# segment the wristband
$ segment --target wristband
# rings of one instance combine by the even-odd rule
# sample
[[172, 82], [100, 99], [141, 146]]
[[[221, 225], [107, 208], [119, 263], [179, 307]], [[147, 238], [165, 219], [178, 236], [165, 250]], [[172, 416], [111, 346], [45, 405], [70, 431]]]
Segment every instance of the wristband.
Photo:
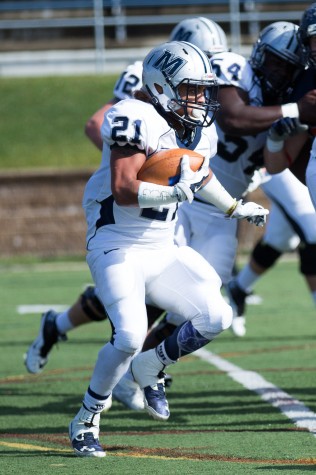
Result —
[[226, 215], [228, 215], [230, 217], [234, 212], [238, 205], [238, 203], [236, 199], [235, 198], [234, 202], [230, 208], [226, 211]]
[[289, 103], [281, 105], [281, 109], [283, 118], [287, 117], [294, 118], [299, 118], [299, 111], [297, 103]]
[[140, 208], [150, 208], [168, 204], [172, 203], [176, 203], [180, 201], [182, 197], [181, 198], [175, 186], [168, 186], [158, 185], [153, 183], [141, 182], [138, 191], [138, 203]]
[[273, 140], [269, 137], [268, 137], [266, 142], [267, 150], [270, 152], [275, 153], [279, 152], [283, 149], [284, 145], [284, 140], [276, 141]]
[[231, 215], [234, 211], [237, 205], [236, 201], [221, 184], [218, 180], [214, 174], [211, 179], [207, 184], [199, 190], [199, 195], [204, 199], [210, 203], [214, 205], [220, 210], [226, 214]]

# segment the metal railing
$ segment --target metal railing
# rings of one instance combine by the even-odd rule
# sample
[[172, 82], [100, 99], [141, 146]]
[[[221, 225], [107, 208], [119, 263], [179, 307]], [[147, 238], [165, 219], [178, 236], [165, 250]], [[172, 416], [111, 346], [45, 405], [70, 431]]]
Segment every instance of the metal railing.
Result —
[[[277, 11], [269, 10], [267, 6], [277, 4], [272, 0], [263, 0], [259, 2], [248, 0], [244, 1], [238, 0], [185, 0], [88, 0], [56, 0], [52, 1], [35, 0], [31, 1], [0, 1], [0, 31], [8, 30], [70, 28], [92, 28], [94, 32], [96, 71], [104, 72], [104, 64], [106, 53], [105, 30], [110, 27], [114, 28], [117, 41], [122, 42], [127, 38], [127, 27], [132, 26], [155, 25], [174, 25], [185, 18], [192, 17], [192, 10], [188, 13], [179, 13], [179, 7], [209, 5], [222, 7], [222, 10], [211, 14], [211, 18], [220, 24], [224, 23], [229, 25], [230, 40], [234, 50], [239, 53], [241, 46], [241, 23], [247, 23], [249, 31], [255, 33], [259, 31], [261, 23], [282, 20], [299, 22], [303, 11], [309, 3], [292, 0], [280, 0], [276, 3], [281, 6]], [[24, 19], [18, 18], [5, 19], [1, 18], [1, 13], [6, 12], [56, 10], [75, 10], [86, 9], [86, 15], [79, 17], [69, 15], [62, 17], [40, 17]], [[164, 6], [175, 7], [175, 13], [170, 14], [153, 14], [135, 15], [133, 11], [136, 7], [145, 7], [153, 9]], [[302, 8], [292, 10], [287, 7], [292, 4], [294, 8], [302, 6]], [[263, 11], [262, 6], [266, 6]]]

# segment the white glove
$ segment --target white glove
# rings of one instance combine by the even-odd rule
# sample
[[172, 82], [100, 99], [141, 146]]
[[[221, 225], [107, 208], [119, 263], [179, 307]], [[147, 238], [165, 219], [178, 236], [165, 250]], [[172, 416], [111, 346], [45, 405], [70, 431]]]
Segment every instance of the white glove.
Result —
[[198, 191], [201, 187], [204, 180], [208, 177], [209, 173], [209, 159], [205, 158], [202, 165], [198, 171], [194, 172], [190, 167], [190, 160], [189, 155], [183, 155], [181, 162], [181, 173], [179, 182], [175, 186], [179, 203], [187, 200], [191, 203], [194, 197], [194, 193]]
[[250, 202], [243, 203], [242, 200], [239, 200], [235, 209], [231, 215], [232, 218], [241, 219], [246, 218], [248, 222], [257, 226], [263, 227], [266, 221], [266, 217], [269, 213], [269, 210], [264, 208], [256, 203]]
[[308, 126], [300, 122], [298, 118], [285, 117], [273, 123], [270, 128], [268, 132], [267, 147], [270, 152], [279, 152], [283, 147], [284, 141], [289, 137], [295, 136], [308, 130]]

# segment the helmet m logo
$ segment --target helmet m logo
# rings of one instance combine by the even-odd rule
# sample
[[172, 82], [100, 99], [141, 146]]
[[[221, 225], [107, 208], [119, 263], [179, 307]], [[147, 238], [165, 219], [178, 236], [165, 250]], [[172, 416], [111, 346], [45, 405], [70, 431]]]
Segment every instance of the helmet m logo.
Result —
[[192, 33], [191, 31], [187, 31], [185, 28], [181, 27], [176, 34], [173, 39], [173, 40], [178, 41], [183, 41], [190, 42], [190, 39], [192, 35]]
[[166, 76], [174, 77], [173, 76], [188, 62], [182, 58], [174, 55], [169, 51], [165, 49], [161, 56], [154, 62], [153, 67], [159, 70]]

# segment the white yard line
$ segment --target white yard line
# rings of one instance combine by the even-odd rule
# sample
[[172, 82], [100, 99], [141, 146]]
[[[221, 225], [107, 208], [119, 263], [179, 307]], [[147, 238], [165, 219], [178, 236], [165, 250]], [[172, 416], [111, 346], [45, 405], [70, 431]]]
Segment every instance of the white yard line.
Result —
[[316, 437], [316, 414], [298, 400], [293, 398], [288, 394], [273, 384], [266, 380], [256, 372], [244, 370], [219, 356], [211, 352], [204, 349], [200, 349], [194, 353], [199, 358], [211, 364], [227, 374], [232, 379], [240, 384], [247, 389], [256, 393], [265, 401], [281, 411], [287, 417], [294, 422], [297, 427], [306, 429]]
[[48, 305], [43, 305], [40, 304], [36, 305], [21, 305], [17, 307], [17, 313], [22, 315], [24, 314], [43, 313], [53, 309], [57, 312], [62, 312], [69, 308], [69, 305], [54, 305], [56, 304]]

